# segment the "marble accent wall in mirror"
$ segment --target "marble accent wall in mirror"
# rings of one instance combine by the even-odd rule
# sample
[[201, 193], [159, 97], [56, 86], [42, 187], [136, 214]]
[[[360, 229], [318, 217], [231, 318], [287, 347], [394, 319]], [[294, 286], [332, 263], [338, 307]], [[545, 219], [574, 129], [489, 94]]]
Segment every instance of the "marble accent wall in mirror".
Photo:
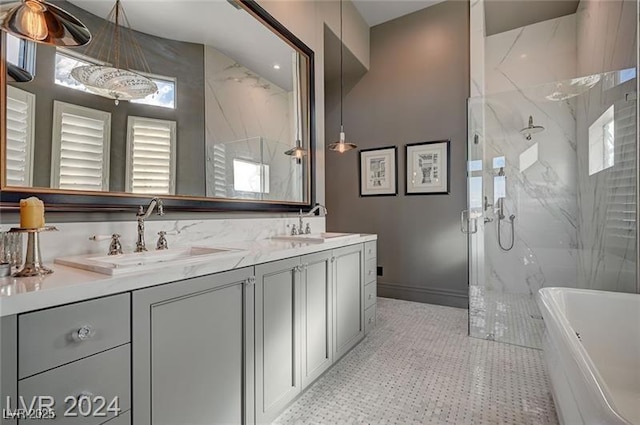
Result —
[[[160, 2], [148, 0], [120, 0], [149, 69], [145, 74], [155, 82], [159, 91], [141, 101], [117, 101], [91, 93], [70, 74], [73, 69], [86, 63], [106, 64], [103, 51], [113, 47], [113, 42], [102, 29], [115, 0], [52, 1], [81, 20], [95, 37], [86, 48], [66, 49], [24, 42], [2, 33], [6, 60], [31, 70], [35, 77], [31, 83], [6, 82], [4, 60], [2, 66], [3, 85], [2, 140], [2, 207], [11, 207], [21, 197], [36, 193], [49, 205], [68, 208], [121, 207], [134, 206], [150, 196], [162, 196], [166, 205], [186, 210], [292, 210], [313, 204], [313, 52], [253, 1], [194, 0], [187, 2]], [[298, 139], [308, 154], [299, 160], [284, 153], [295, 145]]]

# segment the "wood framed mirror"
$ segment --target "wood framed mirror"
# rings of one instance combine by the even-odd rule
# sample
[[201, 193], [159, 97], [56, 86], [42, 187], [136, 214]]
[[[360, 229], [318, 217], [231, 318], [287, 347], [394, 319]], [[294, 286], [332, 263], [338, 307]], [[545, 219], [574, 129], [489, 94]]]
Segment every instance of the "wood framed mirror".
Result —
[[[314, 150], [315, 145], [314, 52], [253, 0], [191, 0], [187, 2], [155, 2], [151, 0], [120, 0], [131, 26], [119, 28], [132, 34], [149, 69], [136, 70], [156, 83], [159, 91], [141, 100], [118, 102], [90, 91], [70, 75], [73, 69], [83, 65], [113, 65], [103, 52], [114, 45], [107, 35], [115, 26], [106, 19], [116, 0], [71, 0], [52, 2], [81, 20], [90, 30], [94, 38], [88, 46], [70, 49], [24, 41], [1, 31], [2, 45], [0, 97], [4, 100], [0, 115], [0, 207], [5, 210], [16, 208], [20, 199], [32, 196], [41, 197], [49, 209], [74, 211], [131, 209], [147, 202], [150, 197], [161, 197], [166, 207], [186, 211], [293, 211], [314, 205]], [[34, 74], [32, 82], [20, 83], [7, 79], [7, 63], [16, 64]], [[287, 152], [298, 145], [304, 150], [298, 159]]]

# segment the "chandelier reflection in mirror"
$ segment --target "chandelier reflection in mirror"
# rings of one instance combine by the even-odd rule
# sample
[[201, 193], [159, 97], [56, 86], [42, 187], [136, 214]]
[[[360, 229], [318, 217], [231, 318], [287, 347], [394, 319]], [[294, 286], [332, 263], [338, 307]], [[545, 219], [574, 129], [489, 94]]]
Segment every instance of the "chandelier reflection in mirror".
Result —
[[104, 24], [97, 34], [87, 50], [86, 55], [111, 65], [86, 65], [75, 68], [71, 71], [71, 76], [86, 87], [90, 91], [98, 95], [115, 100], [116, 105], [122, 100], [131, 100], [142, 99], [158, 91], [157, 85], [149, 78], [139, 72], [149, 73], [150, 69], [140, 46], [136, 40], [120, 0], [116, 0], [115, 4], [108, 15]]

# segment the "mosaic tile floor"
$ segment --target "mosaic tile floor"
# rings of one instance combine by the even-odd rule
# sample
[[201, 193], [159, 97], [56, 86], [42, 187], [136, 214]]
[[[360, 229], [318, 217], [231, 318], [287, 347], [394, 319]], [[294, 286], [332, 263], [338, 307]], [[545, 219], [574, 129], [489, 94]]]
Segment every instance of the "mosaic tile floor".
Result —
[[421, 424], [457, 424], [461, 425], [500, 424], [558, 424], [541, 351], [517, 346], [467, 337], [467, 310], [382, 298], [378, 298], [378, 325], [360, 345], [355, 348], [310, 388], [273, 423], [280, 425], [335, 424], [396, 424], [400, 425]]
[[471, 316], [470, 325], [471, 335], [478, 338], [487, 339], [534, 348], [541, 349], [544, 330], [544, 323], [534, 295], [524, 294], [512, 294], [495, 291], [488, 291], [478, 286], [470, 286], [470, 312]]

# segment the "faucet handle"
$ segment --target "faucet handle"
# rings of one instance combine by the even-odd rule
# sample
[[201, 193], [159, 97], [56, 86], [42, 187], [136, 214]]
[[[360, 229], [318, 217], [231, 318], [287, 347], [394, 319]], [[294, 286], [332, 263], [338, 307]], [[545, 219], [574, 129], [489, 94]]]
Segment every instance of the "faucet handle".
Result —
[[110, 239], [111, 241], [108, 251], [108, 255], [112, 255], [123, 254], [122, 246], [119, 240], [120, 235], [115, 233], [111, 235], [92, 235], [89, 239], [93, 241], [101, 241]]
[[299, 234], [295, 224], [293, 224], [291, 230], [291, 235], [294, 236]]
[[168, 235], [176, 235], [180, 234], [180, 230], [173, 230], [171, 231], [160, 231], [157, 233], [159, 237], [157, 242], [156, 247], [157, 250], [161, 250], [168, 249], [168, 243], [166, 237]]
[[311, 228], [309, 223], [307, 223], [304, 231], [305, 234], [311, 234]]
[[111, 235], [92, 235], [89, 239], [93, 241], [101, 241], [110, 239], [111, 241], [108, 251], [108, 255], [114, 255], [123, 254], [122, 246], [119, 240], [120, 235], [115, 233]]
[[123, 254], [123, 251], [122, 246], [119, 240], [120, 236], [119, 234], [112, 234], [108, 255], [116, 255]]
[[168, 243], [166, 238], [167, 232], [165, 231], [159, 231], [158, 233], [159, 237], [156, 246], [156, 250], [164, 250], [168, 249]]

